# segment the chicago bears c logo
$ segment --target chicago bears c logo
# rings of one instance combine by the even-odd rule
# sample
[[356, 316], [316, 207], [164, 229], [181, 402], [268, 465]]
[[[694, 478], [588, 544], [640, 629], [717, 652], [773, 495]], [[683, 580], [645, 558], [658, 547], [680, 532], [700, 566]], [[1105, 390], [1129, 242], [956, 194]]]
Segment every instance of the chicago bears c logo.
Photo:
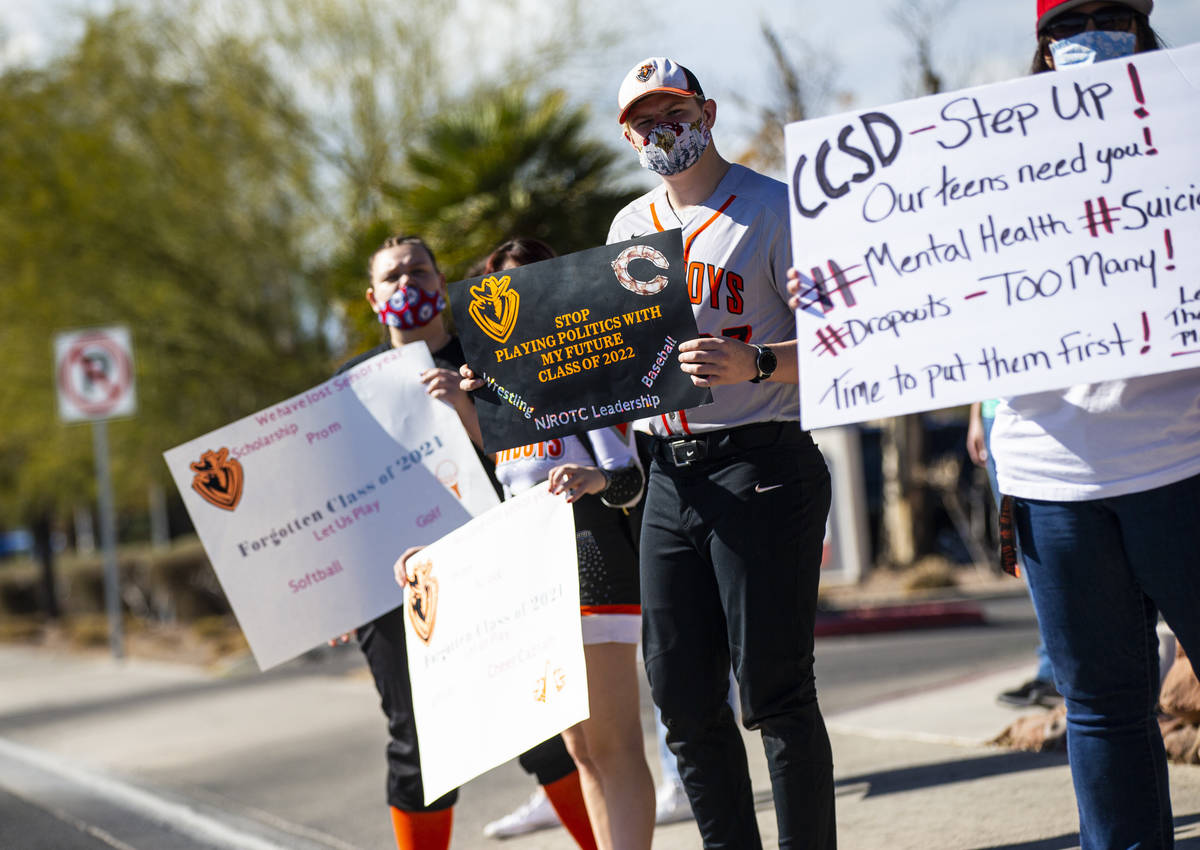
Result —
[[426, 645], [430, 643], [435, 626], [438, 598], [438, 581], [431, 576], [433, 566], [432, 562], [426, 559], [417, 562], [409, 567], [409, 573], [407, 579], [407, 590], [406, 607], [409, 621], [419, 639]]
[[500, 343], [506, 342], [515, 326], [519, 307], [519, 293], [509, 289], [510, 277], [506, 275], [498, 279], [492, 276], [483, 279], [480, 283], [470, 288], [472, 298], [468, 310], [471, 317], [482, 331], [494, 340]]
[[611, 265], [615, 275], [622, 287], [639, 295], [651, 295], [660, 292], [668, 283], [668, 277], [660, 274], [648, 281], [637, 280], [629, 271], [629, 264], [636, 259], [645, 259], [659, 269], [668, 270], [670, 266], [666, 256], [653, 247], [644, 245], [635, 245], [627, 248], [618, 255]]
[[229, 448], [223, 447], [216, 451], [208, 450], [203, 453], [200, 460], [190, 464], [190, 469], [195, 473], [191, 487], [209, 503], [219, 508], [232, 511], [236, 508], [242, 494], [243, 478], [243, 467], [237, 459], [229, 457]]

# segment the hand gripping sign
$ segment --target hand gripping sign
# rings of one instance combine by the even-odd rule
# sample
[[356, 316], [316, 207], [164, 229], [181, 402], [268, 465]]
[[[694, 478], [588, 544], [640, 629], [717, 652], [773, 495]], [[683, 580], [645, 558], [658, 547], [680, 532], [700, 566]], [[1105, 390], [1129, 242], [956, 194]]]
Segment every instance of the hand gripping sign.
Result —
[[786, 127], [795, 265], [805, 276], [797, 315], [802, 421], [811, 429], [1098, 381], [1200, 367], [1200, 46], [1192, 46], [909, 101], [876, 110], [793, 124]]
[[452, 408], [427, 396], [417, 376], [434, 364], [424, 343], [385, 352], [312, 389], [166, 452], [164, 456], [219, 580], [261, 669], [270, 667], [401, 605], [403, 595], [393, 580], [392, 563], [406, 547], [431, 542], [498, 503], [496, 494]]
[[451, 284], [450, 297], [456, 326], [471, 367], [487, 384], [474, 394], [486, 451], [492, 452], [709, 403], [711, 391], [695, 387], [678, 366], [677, 344], [699, 335], [684, 281], [680, 230], [676, 229]]

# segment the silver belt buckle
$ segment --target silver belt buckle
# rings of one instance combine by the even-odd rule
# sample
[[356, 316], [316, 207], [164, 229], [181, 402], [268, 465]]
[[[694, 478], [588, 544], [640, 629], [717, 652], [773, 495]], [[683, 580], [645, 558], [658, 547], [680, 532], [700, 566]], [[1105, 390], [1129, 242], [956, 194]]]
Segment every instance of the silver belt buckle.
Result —
[[702, 440], [687, 440], [668, 443], [672, 460], [676, 466], [686, 466], [705, 459], [707, 455], [707, 443]]

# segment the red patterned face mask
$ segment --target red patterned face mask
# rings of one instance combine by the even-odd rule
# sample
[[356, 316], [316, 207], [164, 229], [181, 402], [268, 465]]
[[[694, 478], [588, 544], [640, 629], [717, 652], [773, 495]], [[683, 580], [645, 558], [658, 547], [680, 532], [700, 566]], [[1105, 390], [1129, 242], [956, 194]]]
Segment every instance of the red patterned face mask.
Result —
[[380, 322], [390, 327], [394, 327], [404, 330], [412, 330], [427, 325], [446, 308], [446, 301], [440, 292], [429, 292], [417, 286], [399, 287], [378, 313]]

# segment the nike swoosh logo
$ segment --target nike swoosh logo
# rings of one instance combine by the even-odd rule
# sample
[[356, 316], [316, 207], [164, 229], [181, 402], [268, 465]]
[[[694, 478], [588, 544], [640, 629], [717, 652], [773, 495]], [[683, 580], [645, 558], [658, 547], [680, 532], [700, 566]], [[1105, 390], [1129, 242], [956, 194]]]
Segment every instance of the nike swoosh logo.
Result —
[[766, 486], [765, 487], [761, 484], [756, 484], [754, 489], [756, 493], [763, 493], [768, 492], [775, 489], [781, 488], [784, 484], [778, 484]]

